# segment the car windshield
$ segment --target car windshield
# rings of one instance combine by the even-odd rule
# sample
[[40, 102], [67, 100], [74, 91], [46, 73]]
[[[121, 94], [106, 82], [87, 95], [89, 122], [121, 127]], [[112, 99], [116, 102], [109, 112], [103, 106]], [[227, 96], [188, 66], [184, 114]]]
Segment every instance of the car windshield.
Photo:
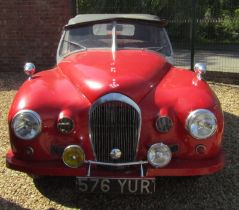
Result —
[[165, 56], [171, 56], [171, 46], [165, 29], [161, 27], [156, 24], [151, 24], [147, 22], [133, 21], [112, 21], [110, 22], [98, 23], [87, 25], [79, 26], [72, 28], [67, 28], [62, 38], [59, 49], [59, 56], [64, 57], [71, 53], [78, 51], [83, 51], [89, 49], [101, 48], [105, 49], [109, 48], [110, 49], [113, 47], [118, 50], [121, 49], [136, 49], [138, 48], [148, 50], [152, 50], [162, 54]]

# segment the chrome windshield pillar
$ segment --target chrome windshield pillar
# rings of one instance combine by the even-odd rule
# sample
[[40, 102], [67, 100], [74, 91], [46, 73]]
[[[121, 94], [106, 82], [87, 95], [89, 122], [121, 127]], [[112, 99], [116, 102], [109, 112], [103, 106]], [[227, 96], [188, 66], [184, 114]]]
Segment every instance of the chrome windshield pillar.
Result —
[[113, 24], [112, 31], [112, 58], [114, 62], [115, 60], [115, 54], [117, 49], [116, 40], [116, 28], [117, 24], [116, 21], [113, 21], [112, 26]]

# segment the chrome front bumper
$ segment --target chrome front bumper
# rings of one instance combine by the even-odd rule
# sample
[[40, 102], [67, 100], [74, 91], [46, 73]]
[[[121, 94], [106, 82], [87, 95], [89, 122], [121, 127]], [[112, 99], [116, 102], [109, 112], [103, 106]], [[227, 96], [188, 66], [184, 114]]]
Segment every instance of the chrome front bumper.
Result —
[[143, 166], [144, 164], [148, 164], [148, 161], [138, 161], [134, 162], [120, 163], [112, 163], [102, 162], [87, 160], [89, 161], [85, 161], [85, 164], [88, 164], [87, 176], [90, 177], [91, 175], [91, 165], [96, 165], [107, 166], [118, 167], [127, 166], [140, 165], [140, 176], [143, 177], [144, 177], [144, 173]]

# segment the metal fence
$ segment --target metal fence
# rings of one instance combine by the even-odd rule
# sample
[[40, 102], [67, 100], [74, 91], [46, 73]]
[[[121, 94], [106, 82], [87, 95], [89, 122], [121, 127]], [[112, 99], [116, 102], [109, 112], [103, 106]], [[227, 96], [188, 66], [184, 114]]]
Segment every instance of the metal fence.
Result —
[[76, 0], [76, 13], [80, 14], [89, 13], [146, 13], [155, 14], [170, 21], [167, 28], [174, 50], [175, 65], [178, 66], [188, 68], [192, 68], [196, 62], [203, 62], [207, 64], [207, 69], [210, 71], [216, 72], [239, 73], [239, 1], [235, 0], [226, 0], [222, 1], [214, 0], [139, 0]]

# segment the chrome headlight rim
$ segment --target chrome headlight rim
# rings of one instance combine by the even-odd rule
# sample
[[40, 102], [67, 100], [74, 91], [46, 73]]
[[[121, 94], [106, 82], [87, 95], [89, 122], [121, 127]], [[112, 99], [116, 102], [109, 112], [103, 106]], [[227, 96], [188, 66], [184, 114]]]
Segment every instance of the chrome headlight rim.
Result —
[[[40, 115], [36, 112], [32, 110], [26, 109], [22, 110], [21, 110], [17, 112], [14, 116], [11, 121], [11, 128], [15, 136], [22, 140], [27, 140], [25, 141], [32, 140], [35, 138], [41, 133], [42, 129], [42, 121]], [[39, 126], [37, 131], [35, 135], [36, 136], [34, 136], [30, 138], [24, 138], [16, 133], [14, 127], [14, 120], [20, 115], [24, 113], [28, 113], [32, 115], [36, 120], [37, 121], [38, 121]]]
[[[189, 114], [186, 120], [185, 126], [186, 130], [190, 133], [191, 136], [197, 140], [205, 140], [211, 137], [216, 133], [217, 127], [217, 119], [213, 112], [209, 111], [211, 110], [205, 109], [197, 109], [193, 111], [189, 113]], [[190, 121], [200, 114], [205, 114], [205, 113], [212, 118], [215, 122], [215, 123], [214, 127], [213, 132], [209, 133], [211, 134], [205, 137], [200, 137], [193, 134], [190, 128]]]

